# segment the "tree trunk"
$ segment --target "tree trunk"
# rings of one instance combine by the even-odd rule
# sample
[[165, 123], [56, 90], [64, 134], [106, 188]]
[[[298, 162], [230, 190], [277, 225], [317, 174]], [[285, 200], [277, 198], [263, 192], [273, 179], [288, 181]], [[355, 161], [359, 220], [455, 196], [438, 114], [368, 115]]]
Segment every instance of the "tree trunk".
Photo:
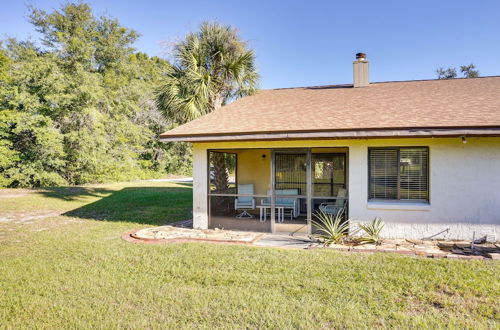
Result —
[[[215, 193], [227, 193], [229, 186], [229, 179], [228, 168], [225, 157], [225, 153], [217, 152], [211, 153], [212, 159], [212, 164], [214, 168], [214, 177]], [[214, 201], [214, 207], [217, 212], [229, 212], [230, 208], [229, 201], [230, 203], [230, 198], [226, 197], [216, 197]], [[221, 94], [217, 94], [212, 97], [209, 106], [209, 113], [222, 107], [223, 98]]]
[[212, 97], [211, 97], [209, 105], [208, 104], [209, 112], [211, 112], [217, 110], [221, 108], [224, 101], [224, 96], [223, 98], [222, 93], [217, 93]]
[[[225, 153], [215, 152], [211, 154], [213, 156], [212, 160], [214, 167], [214, 182], [216, 189], [218, 193], [224, 193], [228, 191], [229, 185], [228, 168], [225, 157]], [[210, 111], [216, 110], [222, 107], [223, 98], [222, 93], [216, 93], [212, 98], [210, 102]]]
[[212, 163], [214, 167], [214, 182], [216, 189], [216, 193], [223, 193], [227, 192], [228, 188], [229, 179], [228, 174], [224, 153], [216, 152], [212, 152]]
[[[211, 153], [212, 157], [212, 162], [214, 169], [214, 177], [215, 193], [228, 193], [228, 186], [229, 180], [227, 168], [225, 158], [225, 154], [218, 152]], [[231, 198], [227, 197], [220, 196], [213, 198], [212, 202], [214, 214], [228, 214], [231, 208], [230, 203]]]

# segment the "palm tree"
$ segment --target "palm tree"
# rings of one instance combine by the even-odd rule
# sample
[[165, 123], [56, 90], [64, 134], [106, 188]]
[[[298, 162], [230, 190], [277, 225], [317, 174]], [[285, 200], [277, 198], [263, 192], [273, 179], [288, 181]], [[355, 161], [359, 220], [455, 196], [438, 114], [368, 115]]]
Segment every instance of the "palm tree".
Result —
[[203, 22], [198, 32], [188, 34], [184, 40], [175, 45], [173, 51], [174, 63], [157, 95], [157, 101], [159, 108], [163, 110], [166, 116], [177, 124], [182, 124], [219, 108], [233, 99], [252, 94], [256, 91], [258, 78], [255, 66], [255, 54], [239, 36], [237, 30], [231, 27], [212, 22]]
[[[256, 92], [259, 77], [255, 67], [255, 54], [240, 37], [236, 29], [214, 22], [203, 22], [198, 32], [188, 34], [184, 40], [175, 45], [173, 51], [174, 63], [164, 82], [157, 94], [157, 102], [158, 106], [172, 122], [172, 124], [181, 124], [218, 109], [230, 101]], [[216, 189], [220, 192], [227, 191], [228, 181], [223, 153], [212, 153], [212, 162], [214, 166]]]

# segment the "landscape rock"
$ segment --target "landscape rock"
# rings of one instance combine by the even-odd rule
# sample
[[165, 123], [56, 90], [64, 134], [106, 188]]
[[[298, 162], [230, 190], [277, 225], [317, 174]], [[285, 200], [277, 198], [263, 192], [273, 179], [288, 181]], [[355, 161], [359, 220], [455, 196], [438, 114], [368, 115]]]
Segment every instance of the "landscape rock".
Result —
[[492, 259], [496, 260], [500, 260], [500, 253], [486, 253], [487, 256]]

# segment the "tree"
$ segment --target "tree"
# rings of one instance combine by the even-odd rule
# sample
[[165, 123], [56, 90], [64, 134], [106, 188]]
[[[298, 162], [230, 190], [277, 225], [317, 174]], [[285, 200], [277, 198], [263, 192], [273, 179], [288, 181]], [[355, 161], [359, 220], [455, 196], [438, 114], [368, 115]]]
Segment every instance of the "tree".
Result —
[[477, 70], [475, 70], [475, 65], [471, 63], [472, 64], [460, 66], [460, 70], [464, 76], [464, 77], [469, 78], [474, 78], [479, 77], [479, 71]]
[[[0, 111], [0, 135], [2, 143], [0, 147], [0, 168], [4, 170], [4, 175], [0, 179], [0, 183], [14, 187], [63, 185], [68, 182], [62, 176], [65, 163], [63, 145], [63, 137], [58, 130], [54, 128], [50, 119], [42, 115], [33, 115], [6, 110], [8, 111]], [[2, 151], [2, 144], [7, 147]]]
[[0, 51], [0, 84], [5, 83], [8, 77], [7, 73], [10, 65], [10, 60], [9, 58], [1, 48]]
[[217, 23], [205, 22], [200, 25], [200, 31], [188, 34], [185, 39], [174, 46], [173, 57], [175, 61], [162, 86], [159, 90], [157, 97], [159, 107], [177, 124], [182, 124], [219, 108], [230, 100], [252, 94], [256, 91], [257, 83], [259, 77], [255, 68], [255, 54], [240, 37], [236, 29]]
[[[241, 38], [235, 28], [214, 22], [202, 22], [199, 31], [188, 34], [185, 39], [174, 46], [173, 51], [174, 63], [157, 94], [157, 103], [160, 109], [173, 121], [173, 125], [181, 124], [218, 109], [223, 105], [237, 98], [253, 94], [256, 90], [259, 77], [255, 67], [255, 57], [254, 53]], [[215, 168], [216, 182], [218, 183], [217, 190], [222, 191], [227, 190], [228, 182], [226, 170], [221, 167], [225, 163], [223, 153], [213, 153], [213, 163]]]
[[448, 79], [455, 78], [457, 77], [457, 73], [455, 68], [451, 68], [445, 69], [441, 67], [437, 69], [436, 72], [438, 79]]
[[[447, 79], [456, 78], [457, 76], [457, 72], [456, 68], [452, 67], [445, 69], [441, 67], [436, 70], [436, 74], [438, 79]], [[479, 71], [475, 69], [475, 65], [471, 63], [470, 65], [466, 65], [460, 66], [460, 70], [463, 75], [463, 77], [468, 78], [474, 78], [479, 77]]]
[[0, 159], [0, 186], [35, 186], [128, 180], [162, 173], [167, 166], [175, 169], [178, 158], [168, 156], [173, 152], [168, 147], [158, 142], [158, 135], [170, 125], [156, 105], [154, 94], [162, 78], [171, 69], [168, 61], [136, 52], [132, 46], [139, 34], [123, 26], [117, 20], [106, 17], [95, 17], [88, 3], [66, 3], [61, 8], [48, 13], [34, 8], [30, 8], [29, 20], [41, 35], [42, 42], [40, 47], [33, 42], [7, 39], [0, 46]]

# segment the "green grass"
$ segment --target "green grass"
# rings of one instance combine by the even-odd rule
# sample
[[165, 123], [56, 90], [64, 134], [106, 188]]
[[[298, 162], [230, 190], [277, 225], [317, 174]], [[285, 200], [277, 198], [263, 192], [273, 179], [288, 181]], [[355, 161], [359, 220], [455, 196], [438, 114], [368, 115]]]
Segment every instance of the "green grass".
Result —
[[[28, 193], [19, 197], [11, 197], [24, 191], [0, 190], [0, 235], [0, 327], [15, 328], [117, 328], [297, 328], [424, 327], [499, 328], [500, 263], [493, 261], [438, 260], [387, 254], [350, 254], [329, 250], [304, 251], [197, 243], [162, 245], [140, 245], [121, 241], [120, 234], [131, 229], [161, 224], [190, 217], [191, 189], [189, 185], [143, 182], [54, 189]], [[5, 218], [33, 216], [44, 211], [57, 211], [63, 215], [24, 221], [5, 222]]]

